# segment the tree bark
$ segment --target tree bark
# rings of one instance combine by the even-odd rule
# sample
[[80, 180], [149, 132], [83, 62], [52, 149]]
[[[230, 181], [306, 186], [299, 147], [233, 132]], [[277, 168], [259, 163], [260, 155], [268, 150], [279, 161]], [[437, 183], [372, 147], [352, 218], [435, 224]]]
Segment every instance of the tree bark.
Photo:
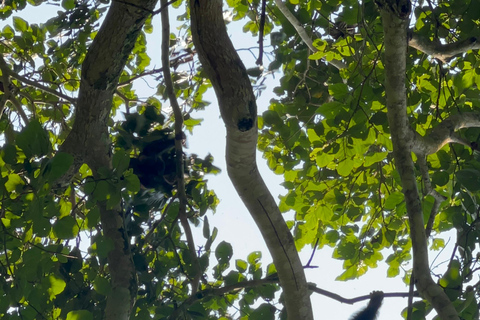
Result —
[[414, 142], [414, 135], [411, 129], [407, 113], [406, 78], [407, 26], [411, 3], [407, 0], [382, 0], [377, 2], [381, 12], [385, 36], [385, 85], [389, 124], [392, 138], [395, 164], [400, 176], [408, 214], [413, 252], [413, 270], [417, 289], [422, 297], [430, 302], [437, 312], [440, 318], [444, 320], [459, 320], [458, 314], [442, 288], [431, 279], [428, 257], [428, 253], [422, 207], [417, 187], [417, 182], [411, 153]]
[[[100, 168], [112, 169], [112, 159], [107, 122], [110, 117], [113, 95], [117, 85], [119, 77], [134, 46], [137, 38], [146, 19], [153, 11], [158, 0], [126, 0], [113, 2], [99, 31], [91, 45], [83, 63], [80, 88], [75, 113], [75, 120], [72, 130], [61, 147], [61, 151], [67, 152], [74, 156], [74, 163], [68, 175], [72, 177], [82, 163], [87, 163], [96, 178]], [[108, 210], [104, 202], [98, 204], [100, 210], [103, 235], [113, 248], [108, 254], [108, 261], [111, 278], [111, 291], [107, 298], [107, 302], [104, 319], [109, 320], [128, 320], [137, 294], [135, 269], [132, 258], [127, 235], [124, 229], [123, 213], [120, 206]]]
[[226, 126], [227, 134], [226, 160], [228, 173], [237, 191], [259, 228], [270, 252], [277, 270], [283, 291], [288, 318], [305, 320], [313, 318], [308, 289], [303, 268], [296, 249], [293, 238], [273, 198], [258, 171], [256, 163], [256, 148], [258, 131], [257, 124], [257, 111], [255, 97], [245, 68], [233, 46], [227, 34], [222, 14], [222, 0], [190, 0], [191, 24], [193, 40], [201, 62], [207, 75], [211, 81], [217, 96], [221, 114]]

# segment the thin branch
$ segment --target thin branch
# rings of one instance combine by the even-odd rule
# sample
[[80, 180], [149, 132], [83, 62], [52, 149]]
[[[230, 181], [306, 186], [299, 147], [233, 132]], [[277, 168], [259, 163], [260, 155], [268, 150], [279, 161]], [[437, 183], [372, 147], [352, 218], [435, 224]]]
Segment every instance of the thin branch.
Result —
[[[5, 60], [4, 60], [2, 55], [0, 55], [0, 69], [2, 72], [2, 80], [4, 93], [6, 97], [7, 100], [11, 101], [11, 103], [12, 103], [23, 120], [25, 124], [29, 124], [29, 120], [23, 109], [21, 104], [20, 103], [12, 93], [10, 89], [10, 76], [12, 73], [9, 68]], [[3, 104], [1, 112], [3, 113]]]
[[313, 248], [312, 253], [305, 267], [311, 268], [315, 268], [317, 267], [313, 267], [310, 265], [314, 257], [317, 247], [317, 246], [319, 242], [319, 238], [318, 237]]
[[[169, 319], [178, 319], [178, 316], [189, 307], [195, 303], [208, 297], [217, 296], [222, 296], [229, 293], [237, 293], [246, 288], [259, 287], [265, 285], [278, 283], [278, 277], [273, 277], [269, 276], [262, 279], [245, 281], [222, 287], [205, 289], [197, 292], [197, 294], [191, 296], [182, 303], [169, 317]], [[313, 292], [330, 298], [339, 302], [351, 305], [371, 298], [371, 295], [365, 295], [353, 298], [346, 298], [330, 291], [319, 288], [314, 284], [309, 284], [308, 289]], [[409, 293], [407, 292], [395, 292], [391, 293], [384, 293], [384, 297], [401, 297], [403, 298], [408, 297]], [[419, 297], [418, 292], [414, 292], [414, 297]]]
[[[282, 0], [274, 0], [278, 8], [283, 14], [288, 21], [290, 22], [297, 32], [302, 40], [308, 47], [313, 53], [318, 52], [318, 49], [313, 45], [313, 41], [309, 36], [306, 31], [297, 19], [293, 14], [287, 7]], [[338, 60], [332, 60], [327, 62], [334, 66], [338, 69], [343, 69], [348, 66], [343, 62]]]
[[[0, 64], [3, 72], [6, 72], [8, 76], [18, 80], [36, 88], [51, 94], [57, 97], [65, 100], [72, 104], [76, 104], [76, 99], [68, 96], [62, 93], [56, 91], [37, 82], [38, 81], [33, 81], [14, 72], [9, 69], [6, 62], [3, 57], [3, 56], [0, 55]], [[5, 71], [4, 70], [5, 67]]]
[[125, 81], [121, 82], [117, 85], [117, 88], [120, 88], [128, 85], [132, 83], [136, 80], [141, 78], [145, 76], [151, 75], [163, 72], [163, 68], [156, 68], [158, 69], [153, 69], [136, 75]]
[[259, 56], [256, 62], [257, 65], [263, 65], [263, 59], [264, 31], [266, 14], [265, 9], [266, 11], [266, 0], [262, 0], [262, 7], [260, 23], [259, 28], [259, 41], [258, 39], [259, 47]]
[[167, 9], [168, 12], [168, 6], [177, 1], [179, 0], [170, 0], [172, 1], [161, 2], [161, 7], [157, 10], [153, 11], [152, 15], [155, 15], [160, 13], [165, 9]]
[[187, 216], [186, 207], [188, 202], [185, 190], [184, 170], [182, 142], [184, 137], [183, 128], [183, 114], [175, 95], [170, 70], [170, 58], [169, 51], [170, 29], [168, 10], [169, 1], [165, 0], [161, 0], [161, 5], [164, 10], [161, 11], [162, 25], [162, 48], [161, 46], [163, 74], [166, 90], [174, 114], [175, 122], [175, 146], [176, 168], [176, 180], [179, 203], [179, 213], [178, 215], [186, 236], [189, 250], [191, 254], [196, 272], [192, 285], [192, 295], [196, 294], [200, 282], [201, 274], [201, 268], [196, 253], [194, 240]]
[[[345, 298], [335, 293], [333, 293], [327, 290], [319, 288], [312, 284], [309, 284], [309, 290], [322, 295], [343, 303], [349, 304], [353, 304], [362, 301], [371, 299], [371, 295], [365, 295], [353, 298]], [[399, 292], [397, 293], [384, 293], [384, 297], [402, 297], [404, 298], [409, 296], [409, 292]], [[414, 297], [419, 297], [419, 296], [418, 292], [414, 292]]]
[[426, 238], [430, 237], [432, 231], [435, 218], [439, 211], [441, 203], [447, 199], [440, 194], [432, 187], [430, 178], [428, 170], [428, 165], [426, 160], [426, 156], [423, 155], [418, 157], [417, 163], [419, 167], [421, 173], [424, 190], [424, 195], [430, 195], [434, 198], [434, 202], [425, 228]]

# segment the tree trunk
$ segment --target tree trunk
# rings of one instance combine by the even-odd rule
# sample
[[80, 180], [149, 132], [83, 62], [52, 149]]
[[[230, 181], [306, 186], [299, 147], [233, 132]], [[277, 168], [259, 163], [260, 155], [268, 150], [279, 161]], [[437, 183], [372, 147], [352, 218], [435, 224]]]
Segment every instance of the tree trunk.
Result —
[[228, 36], [222, 14], [222, 0], [190, 0], [190, 6], [192, 23], [191, 27], [193, 40], [201, 62], [216, 92], [221, 114], [227, 128], [227, 137], [226, 158], [228, 174], [237, 191], [259, 228], [271, 254], [278, 273], [284, 296], [288, 318], [305, 320], [313, 318], [309, 294], [303, 268], [296, 249], [293, 238], [273, 198], [260, 175], [256, 164], [257, 124], [257, 111], [255, 97], [245, 68], [233, 46]]

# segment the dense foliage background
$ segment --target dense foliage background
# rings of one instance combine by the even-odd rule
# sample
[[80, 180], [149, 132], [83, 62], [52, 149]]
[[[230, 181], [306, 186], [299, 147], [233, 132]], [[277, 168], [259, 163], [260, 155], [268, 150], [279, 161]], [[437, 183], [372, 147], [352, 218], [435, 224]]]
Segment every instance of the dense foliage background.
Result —
[[[136, 0], [116, 5], [142, 12], [144, 23], [134, 19], [120, 49], [114, 49], [121, 31], [107, 24], [107, 12], [120, 22], [110, 1], [9, 0], [0, 5], [0, 17], [9, 21], [0, 32], [0, 127], [3, 143], [0, 155], [0, 314], [3, 319], [102, 319], [119, 283], [126, 283], [133, 302], [131, 319], [272, 319], [285, 316], [275, 265], [261, 265], [261, 253], [254, 251], [245, 259], [231, 260], [234, 247], [217, 237], [218, 229], [209, 226], [208, 218], [220, 201], [206, 183], [207, 175], [220, 173], [212, 158], [177, 150], [186, 141], [174, 126], [179, 123], [165, 71], [170, 68], [174, 96], [178, 102], [185, 132], [195, 135], [196, 111], [209, 107], [203, 96], [211, 86], [191, 38], [189, 4], [181, 0], [167, 3], [176, 9], [179, 30], [169, 36], [169, 66], [153, 66], [147, 51], [147, 35], [162, 30], [152, 22], [167, 6], [151, 1], [139, 10]], [[273, 172], [283, 175], [286, 194], [281, 197], [280, 211], [296, 213], [286, 224], [293, 233], [296, 249], [334, 247], [333, 258], [344, 261], [338, 280], [356, 279], [382, 262], [388, 265], [387, 277], [398, 277], [408, 286], [412, 278], [412, 242], [402, 181], [393, 158], [392, 134], [387, 115], [384, 29], [378, 6], [374, 1], [333, 0], [287, 1], [227, 0], [224, 6], [225, 21], [242, 20], [244, 32], [259, 40], [259, 48], [251, 48], [259, 66], [247, 70], [256, 95], [266, 94], [264, 83], [280, 70], [282, 75], [268, 110], [258, 117], [259, 147]], [[429, 250], [440, 251], [446, 246], [445, 233], [458, 235], [445, 273], [431, 276], [442, 287], [462, 319], [478, 319], [479, 286], [478, 271], [480, 160], [478, 155], [480, 70], [477, 37], [480, 31], [479, 1], [415, 1], [408, 16], [409, 23], [405, 86], [409, 126], [416, 135], [410, 142]], [[21, 18], [24, 7], [49, 6], [58, 13], [38, 25]], [[410, 307], [410, 319], [423, 319], [432, 309], [431, 301], [418, 299]], [[139, 84], [144, 79], [155, 86], [147, 98], [138, 92]], [[112, 272], [134, 275], [123, 281], [112, 280]], [[190, 228], [197, 228], [203, 239], [193, 236]], [[97, 50], [104, 44], [113, 52]], [[84, 104], [94, 111], [81, 111]], [[285, 7], [296, 20], [285, 15]]]

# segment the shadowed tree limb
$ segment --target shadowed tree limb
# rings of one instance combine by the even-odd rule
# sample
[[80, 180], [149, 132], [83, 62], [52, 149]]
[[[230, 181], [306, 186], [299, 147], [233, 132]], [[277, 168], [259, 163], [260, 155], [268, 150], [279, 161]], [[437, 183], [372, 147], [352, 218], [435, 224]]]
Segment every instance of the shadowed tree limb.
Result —
[[426, 54], [443, 62], [447, 62], [451, 58], [456, 55], [464, 53], [470, 50], [476, 50], [480, 49], [480, 43], [476, 37], [470, 37], [464, 40], [455, 42], [453, 43], [443, 44], [438, 41], [432, 41], [427, 37], [419, 35], [413, 32], [410, 32], [409, 46], [418, 50]]
[[[118, 80], [145, 21], [155, 7], [157, 0], [126, 0], [121, 2], [113, 1], [102, 25], [91, 45], [82, 65], [81, 82], [75, 112], [75, 121], [71, 131], [59, 151], [67, 152], [74, 157], [74, 164], [62, 180], [68, 182], [84, 162], [91, 168], [95, 179], [99, 178], [99, 168], [112, 169], [112, 157], [107, 122], [110, 118], [113, 96], [118, 84]], [[136, 276], [135, 269], [123, 220], [123, 212], [120, 205], [108, 209], [104, 201], [99, 201], [100, 217], [103, 235], [111, 244], [112, 248], [108, 253], [108, 263], [111, 276], [111, 290], [107, 297], [104, 320], [128, 320], [137, 295]]]
[[413, 136], [407, 114], [406, 79], [407, 26], [411, 3], [407, 0], [378, 0], [377, 4], [380, 9], [383, 23], [385, 38], [385, 84], [389, 126], [391, 131], [395, 164], [401, 179], [402, 191], [404, 195], [408, 214], [413, 252], [413, 271], [415, 275], [415, 284], [421, 296], [430, 302], [442, 320], [459, 320], [458, 314], [442, 288], [431, 279], [428, 257], [428, 251], [424, 226], [422, 206], [418, 192], [415, 172], [411, 154], [413, 142]]
[[[457, 114], [444, 119], [441, 123], [431, 130], [432, 131], [423, 137], [416, 133], [411, 146], [413, 153], [427, 155], [435, 153], [448, 143], [458, 143], [472, 147], [472, 142], [466, 141], [455, 132], [463, 128], [480, 127], [480, 112], [469, 112], [467, 113]], [[410, 128], [409, 131], [413, 131]]]
[[193, 263], [195, 270], [195, 276], [191, 285], [192, 295], [196, 295], [201, 277], [201, 269], [195, 249], [195, 245], [186, 210], [187, 204], [187, 196], [185, 190], [184, 167], [184, 160], [182, 143], [183, 139], [183, 115], [175, 95], [170, 70], [170, 57], [169, 53], [170, 31], [170, 25], [168, 13], [168, 0], [161, 0], [161, 7], [164, 9], [161, 11], [162, 25], [162, 63], [163, 73], [167, 94], [174, 114], [175, 122], [175, 151], [176, 173], [176, 179], [177, 191], [179, 202], [179, 208], [178, 217], [184, 230], [187, 241], [188, 247]]

